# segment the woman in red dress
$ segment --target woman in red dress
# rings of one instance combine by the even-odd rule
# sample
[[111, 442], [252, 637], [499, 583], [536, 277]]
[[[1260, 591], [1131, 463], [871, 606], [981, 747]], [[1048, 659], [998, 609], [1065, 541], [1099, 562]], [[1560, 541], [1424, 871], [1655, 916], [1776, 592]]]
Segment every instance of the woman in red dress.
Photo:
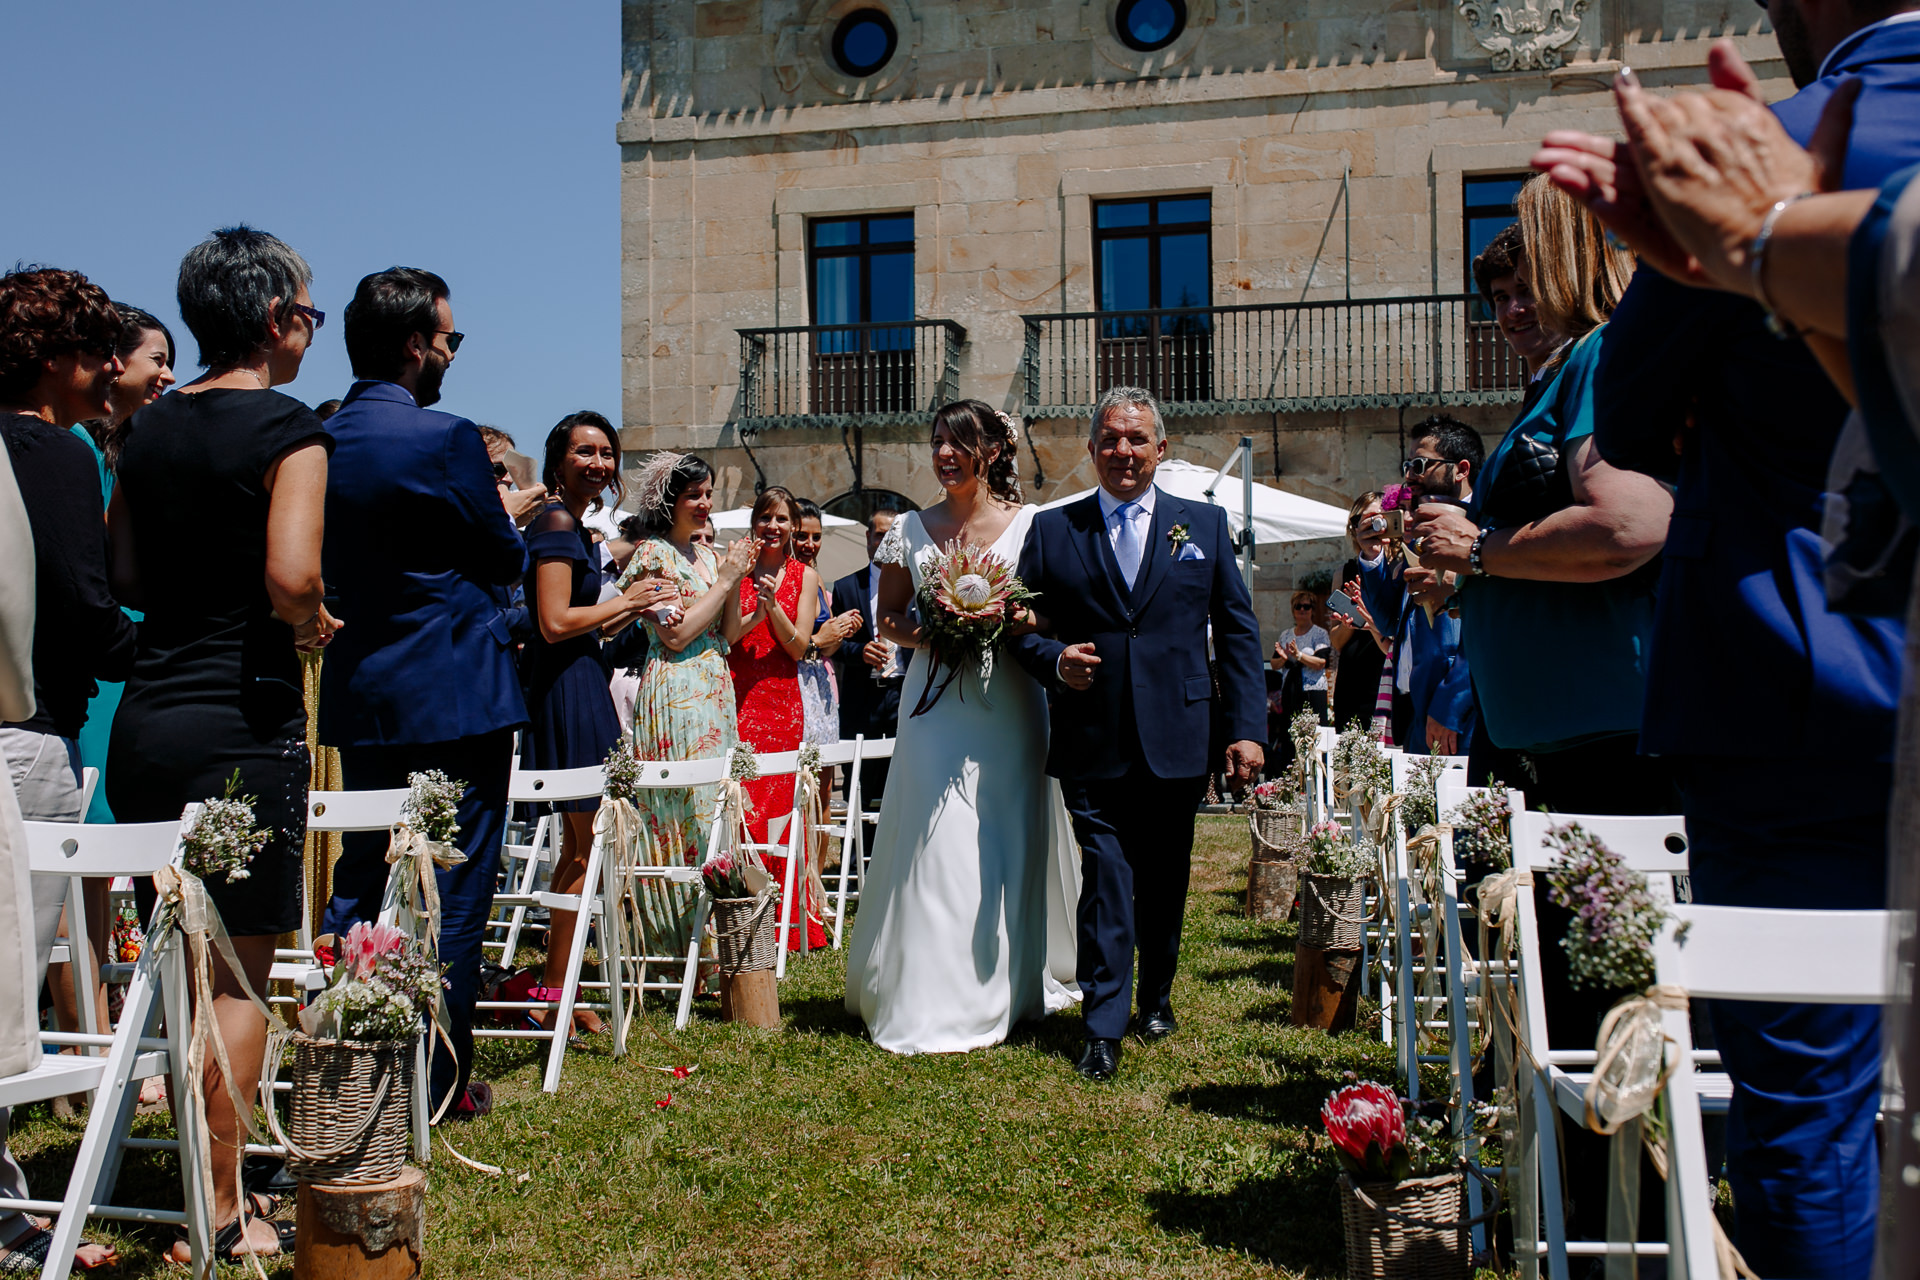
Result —
[[[797, 665], [808, 649], [820, 607], [820, 583], [816, 572], [792, 557], [792, 536], [799, 522], [795, 498], [784, 488], [770, 487], [760, 495], [752, 510], [752, 533], [759, 546], [758, 561], [731, 601], [725, 631], [732, 645], [727, 660], [735, 691], [739, 741], [750, 743], [758, 754], [794, 751], [801, 745], [804, 720]], [[744, 786], [752, 808], [748, 825], [752, 841], [766, 843], [769, 822], [792, 812], [795, 780], [792, 774], [754, 780]], [[796, 868], [796, 889], [804, 898], [808, 947], [825, 947], [827, 940], [803, 868]], [[785, 856], [767, 856], [768, 870], [784, 884], [786, 871]], [[800, 948], [798, 931], [788, 934], [789, 949]]]

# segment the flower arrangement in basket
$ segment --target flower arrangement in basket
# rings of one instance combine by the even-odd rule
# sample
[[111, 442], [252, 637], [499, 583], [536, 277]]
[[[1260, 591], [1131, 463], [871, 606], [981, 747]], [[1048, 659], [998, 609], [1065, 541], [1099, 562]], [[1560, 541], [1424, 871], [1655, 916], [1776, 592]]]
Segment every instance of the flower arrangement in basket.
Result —
[[[929, 557], [922, 567], [922, 581], [916, 597], [921, 623], [921, 646], [931, 663], [926, 684], [911, 715], [918, 716], [930, 710], [963, 670], [972, 666], [984, 682], [992, 673], [996, 650], [1019, 619], [1024, 603], [1037, 598], [1014, 573], [1011, 565], [985, 548], [961, 544], [957, 539]], [[948, 668], [945, 678], [934, 684], [941, 666]]]
[[1349, 832], [1337, 822], [1327, 821], [1315, 824], [1306, 834], [1306, 852], [1300, 880], [1301, 912], [1298, 945], [1323, 950], [1360, 950], [1366, 920], [1365, 899], [1367, 881], [1376, 868], [1376, 856], [1370, 848], [1349, 838]]
[[299, 1014], [301, 1031], [294, 1036], [287, 1134], [290, 1168], [296, 1177], [309, 1182], [375, 1183], [397, 1177], [409, 1151], [414, 1046], [425, 1019], [434, 1012], [445, 985], [440, 966], [409, 933], [395, 926], [357, 922], [340, 942], [327, 985]]
[[1383, 1084], [1359, 1080], [1349, 1071], [1346, 1084], [1327, 1098], [1320, 1114], [1342, 1172], [1342, 1212], [1349, 1277], [1360, 1280], [1382, 1277], [1430, 1277], [1463, 1280], [1470, 1274], [1471, 1254], [1463, 1205], [1467, 1168], [1459, 1162], [1464, 1136], [1449, 1134], [1444, 1120], [1421, 1115]]
[[721, 972], [737, 974], [772, 968], [777, 960], [777, 905], [780, 899], [780, 887], [764, 869], [740, 855], [722, 853], [701, 866], [701, 879], [712, 899], [713, 924]]

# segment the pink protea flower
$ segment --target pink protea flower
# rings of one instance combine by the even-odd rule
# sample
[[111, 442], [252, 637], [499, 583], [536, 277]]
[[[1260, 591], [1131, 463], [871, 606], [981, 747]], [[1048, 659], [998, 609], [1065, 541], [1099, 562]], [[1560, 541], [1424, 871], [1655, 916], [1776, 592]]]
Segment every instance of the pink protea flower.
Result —
[[352, 927], [341, 946], [340, 963], [345, 964], [354, 980], [365, 980], [371, 976], [379, 958], [404, 947], [409, 936], [395, 926], [383, 924], [369, 924], [363, 921]]
[[926, 566], [933, 571], [931, 584], [934, 598], [942, 608], [960, 619], [985, 621], [1003, 617], [1018, 581], [1007, 563], [984, 548], [960, 545]]
[[1335, 1091], [1322, 1106], [1322, 1120], [1344, 1168], [1359, 1176], [1402, 1178], [1408, 1161], [1406, 1120], [1401, 1101], [1391, 1089], [1375, 1082], [1358, 1082]]

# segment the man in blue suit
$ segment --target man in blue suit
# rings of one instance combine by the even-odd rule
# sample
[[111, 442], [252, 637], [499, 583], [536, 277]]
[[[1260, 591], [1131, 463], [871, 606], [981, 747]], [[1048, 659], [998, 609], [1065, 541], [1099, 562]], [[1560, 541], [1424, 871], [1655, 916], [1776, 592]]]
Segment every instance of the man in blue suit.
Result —
[[[1727, 294], [1687, 288], [1643, 266], [1608, 325], [1595, 387], [1596, 446], [1607, 461], [1678, 485], [1658, 593], [1641, 749], [1672, 759], [1687, 821], [1693, 900], [1712, 904], [1841, 909], [1876, 909], [1885, 903], [1887, 813], [1903, 629], [1895, 620], [1846, 617], [1827, 607], [1819, 530], [1826, 466], [1848, 409], [1803, 341], [1774, 337], [1756, 303]], [[1737, 1214], [1736, 1244], [1767, 1275], [1861, 1277], [1871, 1268], [1878, 1187], [1875, 1121], [1880, 1091], [1878, 1009], [1717, 1001], [1711, 1011], [1719, 1049], [1736, 1086], [1729, 1118], [1727, 1166]], [[1909, 4], [1840, 0], [1773, 0], [1770, 11], [1785, 60], [1802, 91], [1775, 109], [1795, 140], [1807, 145], [1824, 104], [1843, 77], [1862, 81], [1842, 177], [1845, 188], [1871, 187], [1920, 158], [1920, 20]], [[1612, 157], [1605, 141], [1554, 135], [1548, 143]], [[1603, 217], [1633, 217], [1597, 185], [1589, 198]], [[1725, 79], [1730, 59], [1716, 57], [1716, 78]]]
[[[1092, 418], [1089, 451], [1100, 487], [1095, 495], [1035, 518], [1017, 569], [1047, 621], [1046, 634], [1026, 634], [1011, 645], [1017, 661], [1050, 690], [1049, 774], [1060, 779], [1082, 857], [1082, 890], [1078, 908], [1078, 974], [1087, 1039], [1075, 1069], [1090, 1080], [1112, 1079], [1132, 1004], [1135, 948], [1139, 951], [1139, 1031], [1151, 1040], [1177, 1029], [1170, 999], [1184, 913], [1196, 809], [1213, 768], [1209, 745], [1216, 716], [1229, 743], [1224, 762], [1236, 787], [1253, 781], [1264, 761], [1266, 710], [1261, 642], [1249, 594], [1239, 574], [1224, 514], [1215, 506], [1186, 503], [1151, 484], [1167, 445], [1161, 412], [1150, 392], [1116, 387], [1102, 397]], [[1216, 701], [1208, 668], [1209, 627], [1221, 693]]]
[[[405, 787], [412, 772], [436, 769], [465, 784], [458, 815], [464, 864], [438, 873], [441, 910], [440, 958], [447, 966], [451, 1056], [437, 1045], [431, 1075], [434, 1108], [453, 1097], [451, 1115], [464, 1119], [490, 1106], [490, 1089], [469, 1078], [482, 941], [503, 842], [513, 733], [527, 722], [502, 591], [526, 572], [526, 549], [505, 508], [479, 428], [464, 418], [430, 410], [459, 344], [444, 280], [427, 271], [397, 268], [363, 278], [345, 314], [345, 340], [356, 380], [329, 426], [336, 442], [327, 495], [326, 580], [353, 619], [328, 649], [319, 702], [319, 738], [340, 749], [344, 786], [351, 791]], [[335, 869], [324, 928], [337, 933], [377, 917], [387, 876], [385, 834], [348, 835]]]

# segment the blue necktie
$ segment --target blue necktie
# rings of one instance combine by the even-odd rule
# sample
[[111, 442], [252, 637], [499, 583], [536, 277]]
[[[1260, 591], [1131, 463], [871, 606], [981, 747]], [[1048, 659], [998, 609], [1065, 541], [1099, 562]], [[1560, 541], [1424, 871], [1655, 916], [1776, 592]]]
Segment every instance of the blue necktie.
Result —
[[1119, 522], [1115, 550], [1119, 567], [1130, 591], [1134, 586], [1142, 558], [1142, 540], [1133, 518], [1140, 508], [1139, 502], [1126, 502], [1115, 509]]

